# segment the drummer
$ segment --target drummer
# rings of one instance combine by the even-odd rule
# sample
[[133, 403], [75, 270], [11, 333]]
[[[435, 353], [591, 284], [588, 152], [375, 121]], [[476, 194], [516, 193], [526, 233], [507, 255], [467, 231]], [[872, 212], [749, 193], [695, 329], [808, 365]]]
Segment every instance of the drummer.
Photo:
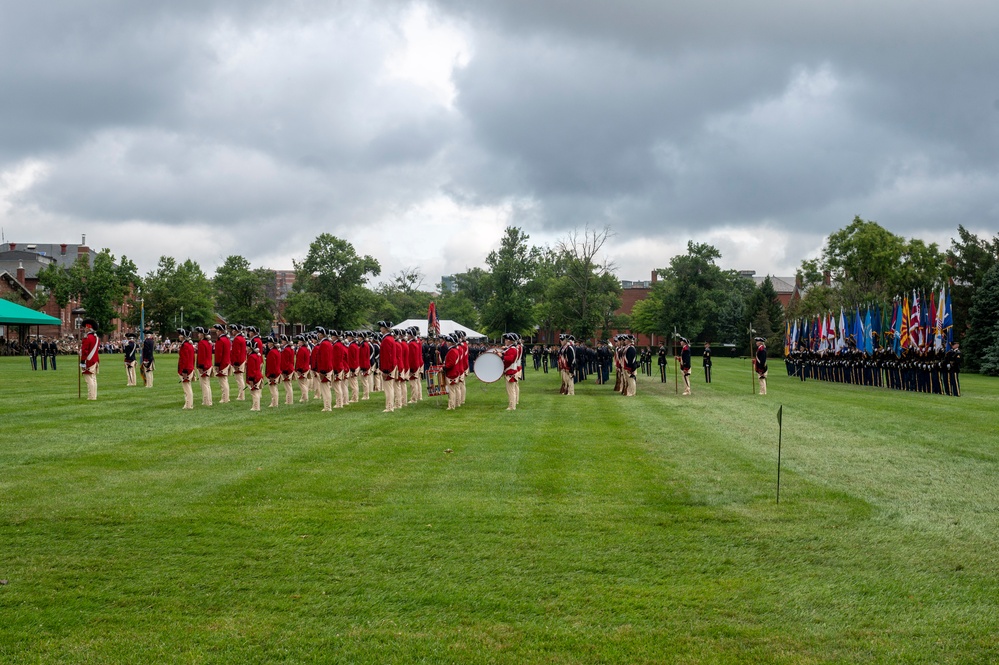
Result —
[[520, 354], [516, 344], [517, 340], [517, 334], [507, 332], [502, 337], [504, 345], [501, 352], [506, 380], [506, 387], [508, 399], [508, 406], [506, 410], [511, 411], [515, 410], [519, 400], [518, 379], [520, 372]]

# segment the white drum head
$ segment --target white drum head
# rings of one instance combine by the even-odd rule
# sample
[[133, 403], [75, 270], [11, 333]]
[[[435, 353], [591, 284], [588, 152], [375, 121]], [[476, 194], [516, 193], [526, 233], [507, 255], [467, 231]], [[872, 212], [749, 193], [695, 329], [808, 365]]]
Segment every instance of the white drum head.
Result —
[[474, 373], [479, 380], [486, 383], [492, 383], [498, 380], [503, 376], [504, 366], [503, 361], [498, 355], [491, 353], [484, 353], [477, 358], [474, 365]]

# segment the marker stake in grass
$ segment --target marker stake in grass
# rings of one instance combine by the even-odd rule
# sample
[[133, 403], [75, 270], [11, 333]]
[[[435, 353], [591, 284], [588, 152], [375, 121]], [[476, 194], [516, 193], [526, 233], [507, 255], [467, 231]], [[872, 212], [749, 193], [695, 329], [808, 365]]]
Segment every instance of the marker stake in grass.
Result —
[[777, 411], [777, 419], [779, 427], [778, 450], [777, 481], [776, 503], [779, 504], [780, 490], [781, 453], [782, 435], [782, 404]]

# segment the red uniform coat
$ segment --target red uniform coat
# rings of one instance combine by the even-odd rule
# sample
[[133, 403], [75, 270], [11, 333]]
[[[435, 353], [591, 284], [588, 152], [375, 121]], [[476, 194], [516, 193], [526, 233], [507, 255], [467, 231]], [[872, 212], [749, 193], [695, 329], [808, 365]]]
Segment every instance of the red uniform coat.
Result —
[[519, 372], [518, 362], [519, 356], [518, 349], [514, 346], [510, 346], [503, 352], [502, 357], [504, 365], [504, 371], [507, 376], [509, 381], [515, 381], [516, 377]]
[[266, 358], [266, 375], [268, 379], [272, 381], [281, 375], [282, 356], [280, 350], [276, 348], [271, 348], [268, 352]]
[[353, 371], [359, 369], [360, 365], [360, 353], [359, 355], [360, 348], [357, 343], [351, 343], [347, 348], [347, 365], [349, 370]]
[[255, 336], [249, 340], [247, 344], [251, 344], [255, 346], [262, 357], [265, 355], [264, 345], [262, 340], [259, 336]]
[[247, 358], [247, 365], [246, 378], [252, 389], [256, 388], [263, 379], [261, 371], [262, 363], [262, 356], [258, 353], [251, 353]]
[[379, 367], [382, 372], [386, 373], [390, 373], [397, 367], [396, 360], [396, 349], [397, 343], [392, 335], [388, 334], [381, 340], [380, 350]]
[[347, 351], [346, 347], [342, 341], [338, 341], [332, 345], [332, 371], [336, 374], [346, 371], [348, 369], [347, 360]]
[[83, 339], [81, 346], [80, 359], [80, 364], [86, 366], [82, 369], [82, 373], [87, 374], [93, 373], [93, 368], [99, 361], [99, 350], [98, 352], [99, 343], [98, 336], [91, 330]]
[[366, 341], [361, 343], [358, 350], [359, 356], [359, 366], [363, 373], [367, 373], [370, 369], [371, 365], [371, 345]]
[[444, 373], [447, 378], [453, 380], [457, 380], [462, 374], [460, 359], [461, 355], [459, 348], [456, 346], [450, 348], [447, 352], [444, 362]]
[[410, 371], [415, 373], [422, 368], [422, 342], [419, 340], [414, 340], [409, 343], [409, 367]]
[[462, 372], [467, 372], [469, 369], [468, 343], [464, 341], [459, 345], [461, 356], [461, 360]]
[[178, 373], [185, 381], [189, 380], [195, 369], [195, 348], [193, 344], [190, 340], [185, 340], [180, 346], [178, 350]]
[[196, 364], [200, 372], [207, 373], [211, 369], [213, 362], [213, 351], [211, 341], [204, 338], [198, 341], [197, 349]]
[[281, 371], [285, 376], [289, 376], [295, 371], [296, 359], [296, 353], [294, 348], [289, 344], [282, 348], [281, 353]]
[[[220, 371], [224, 371], [230, 366], [232, 353], [231, 351], [232, 343], [228, 336], [221, 335], [215, 344], [215, 365]], [[245, 345], [244, 352], [245, 354]]]
[[315, 369], [320, 373], [322, 383], [328, 382], [327, 374], [333, 370], [333, 350], [332, 343], [327, 339], [323, 339], [316, 347], [313, 351], [312, 355], [316, 363]]
[[310, 350], [307, 344], [301, 344], [297, 350], [296, 355], [296, 364], [295, 368], [297, 372], [303, 374], [309, 371], [311, 367], [311, 355]]
[[241, 333], [233, 337], [231, 351], [231, 362], [235, 367], [238, 370], [241, 365], [247, 361], [247, 343], [245, 337]]

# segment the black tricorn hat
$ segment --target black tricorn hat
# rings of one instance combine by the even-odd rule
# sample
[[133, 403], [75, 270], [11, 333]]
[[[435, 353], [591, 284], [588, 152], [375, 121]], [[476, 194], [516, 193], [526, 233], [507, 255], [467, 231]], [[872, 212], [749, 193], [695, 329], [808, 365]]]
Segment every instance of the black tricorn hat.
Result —
[[757, 342], [765, 343], [766, 341], [767, 340], [763, 337], [756, 337], [755, 340]]
[[137, 338], [137, 333], [133, 332], [129, 332], [125, 334], [125, 338], [133, 339]]
[[150, 329], [145, 329], [143, 333], [147, 335], [154, 334], [154, 330]]
[[81, 326], [85, 328], [90, 328], [97, 329], [97, 321], [91, 318], [86, 318], [81, 321]]

